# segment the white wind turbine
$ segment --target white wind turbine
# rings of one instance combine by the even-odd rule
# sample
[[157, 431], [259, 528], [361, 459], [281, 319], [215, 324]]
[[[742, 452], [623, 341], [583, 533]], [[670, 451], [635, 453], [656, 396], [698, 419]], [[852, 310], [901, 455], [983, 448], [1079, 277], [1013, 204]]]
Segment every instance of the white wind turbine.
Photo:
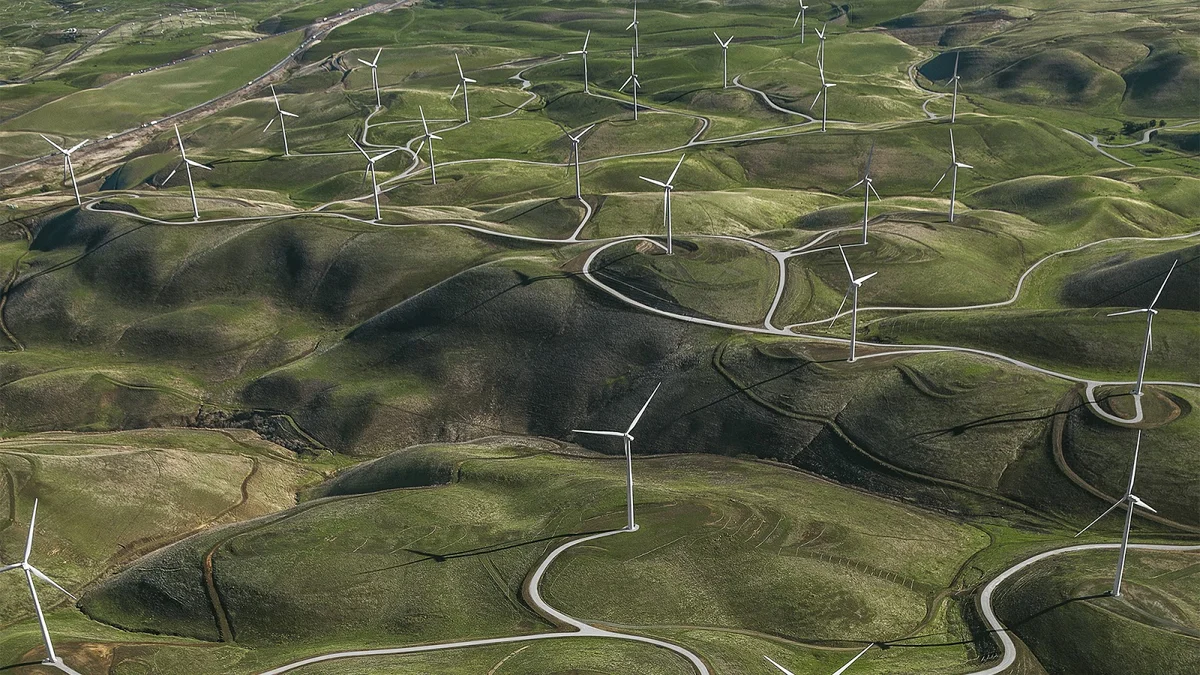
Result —
[[1132, 393], [1136, 396], [1142, 396], [1145, 370], [1147, 363], [1148, 353], [1152, 348], [1152, 328], [1153, 318], [1159, 312], [1154, 307], [1161, 296], [1173, 271], [1178, 263], [1178, 258], [1172, 264], [1158, 291], [1148, 306], [1144, 308], [1111, 313], [1107, 316], [1120, 316], [1146, 312], [1146, 331], [1136, 385]]
[[588, 74], [588, 63], [587, 58], [588, 54], [587, 47], [590, 37], [591, 29], [587, 33], [582, 49], [570, 52], [567, 54], [574, 55], [581, 55], [583, 63], [583, 71], [584, 89], [585, 93], [590, 93]]
[[864, 206], [862, 228], [862, 235], [861, 244], [866, 246], [867, 240], [869, 213], [869, 198], [873, 192], [877, 200], [882, 200], [873, 186], [873, 180], [870, 174], [870, 170], [873, 156], [874, 142], [869, 152], [862, 179], [858, 182], [846, 189], [842, 194], [849, 191], [860, 185], [864, 185]]
[[375, 220], [381, 219], [381, 214], [379, 198], [379, 189], [376, 174], [376, 163], [380, 160], [398, 151], [401, 148], [394, 148], [373, 157], [367, 153], [363, 147], [351, 136], [348, 136], [356, 148], [368, 160], [368, 165], [366, 170], [370, 175], [372, 180], [375, 211]]
[[635, 121], [638, 119], [638, 114], [637, 93], [640, 88], [640, 82], [636, 74], [635, 57], [636, 48], [631, 48], [631, 74], [618, 91], [623, 91], [625, 87], [632, 83], [633, 112]]
[[461, 67], [457, 52], [455, 55], [456, 63], [460, 77], [460, 83], [456, 87], [450, 98], [453, 99], [461, 88], [464, 99], [464, 104], [465, 122], [470, 122], [469, 105], [469, 101], [467, 87], [468, 83], [476, 83], [476, 80], [466, 77]]
[[804, 44], [805, 38], [805, 25], [806, 11], [809, 7], [804, 4], [803, 0], [800, 0], [798, 13], [793, 26], [794, 29], [799, 24], [802, 45]]
[[627, 463], [627, 522], [626, 531], [635, 532], [638, 528], [634, 519], [634, 503], [631, 444], [634, 439], [631, 433], [638, 423], [661, 386], [661, 381], [652, 393], [625, 432], [613, 431], [581, 430], [572, 430], [573, 433], [622, 437]]
[[823, 67], [825, 52], [825, 41], [828, 33], [827, 28], [827, 23], [824, 23], [821, 29], [813, 29], [820, 41], [819, 42], [817, 53], [817, 60], [819, 65]]
[[847, 300], [852, 297], [851, 321], [849, 362], [853, 362], [856, 358], [856, 344], [858, 297], [859, 289], [864, 282], [875, 276], [878, 272], [871, 273], [862, 277], [856, 278], [845, 255], [843, 246], [839, 245], [839, 251], [843, 259], [850, 281], [846, 294], [833, 319], [830, 323], [830, 328], [836, 322]]
[[580, 168], [580, 158], [579, 145], [583, 136], [596, 125], [594, 124], [587, 127], [575, 135], [568, 134], [572, 144], [572, 152], [574, 159], [575, 174], [576, 194], [577, 199], [582, 200]]
[[1113, 597], [1119, 597], [1126, 558], [1132, 519], [1135, 507], [1141, 507], [1154, 513], [1158, 512], [1133, 494], [1141, 436], [1141, 430], [1138, 430], [1134, 455], [1127, 490], [1123, 496], [1085, 528], [1074, 536], [1078, 537], [1119, 506], [1125, 503], [1127, 511], [1119, 553], [1112, 592]]
[[626, 31], [633, 29], [635, 38], [634, 55], [640, 57], [639, 23], [637, 17], [637, 2], [634, 0], [633, 5], [633, 21], [627, 26]]
[[58, 150], [64, 157], [64, 164], [70, 176], [72, 183], [75, 196], [78, 204], [82, 204], [80, 195], [71, 159], [71, 155], [89, 141], [85, 140], [68, 149], [62, 147], [43, 135], [39, 134], [45, 140]]
[[835, 83], [827, 82], [824, 75], [823, 65], [819, 59], [818, 64], [821, 81], [821, 88], [810, 106], [810, 110], [815, 107], [818, 100], [824, 97], [822, 117], [822, 132], [826, 131], [829, 89], [837, 85]]
[[[195, 167], [211, 171], [212, 168], [201, 163], [193, 161], [187, 157], [183, 142], [177, 125], [175, 125], [175, 131], [182, 159], [181, 163], [185, 169], [186, 174], [188, 181], [194, 213], [193, 221], [198, 221], [199, 217], [198, 204], [191, 173], [191, 167]], [[164, 185], [177, 171], [179, 167], [177, 166], [166, 178], [163, 182]]]
[[19, 569], [24, 572], [47, 653], [47, 659], [43, 662], [48, 664], [61, 663], [54, 650], [34, 583], [34, 576], [49, 584], [73, 600], [78, 599], [35, 567], [29, 563], [33, 541], [38, 502], [35, 498], [22, 562], [0, 567], [0, 574], [10, 571]]
[[951, 162], [949, 166], [931, 190], [932, 193], [949, 174], [951, 177], [951, 189], [949, 209], [949, 221], [953, 223], [956, 197], [957, 173], [959, 168], [972, 169], [972, 165], [957, 161], [952, 129], [950, 129], [950, 138]]
[[663, 188], [664, 190], [664, 219], [667, 241], [667, 255], [673, 255], [673, 242], [671, 196], [674, 188], [673, 181], [686, 155], [683, 155], [670, 175], [667, 180], [663, 182], [640, 175], [641, 179]]
[[723, 87], [728, 89], [728, 74], [727, 63], [728, 47], [732, 40], [733, 36], [724, 41], [714, 32], [714, 37], [716, 38], [722, 49], [723, 59]]
[[[866, 653], [874, 644], [872, 643], [862, 650], [848, 662], [832, 674], [835, 675], [841, 675], [847, 671], [851, 665]], [[769, 657], [764, 656], [765, 659], [786, 675], [795, 675], [794, 673], [781, 665]]]
[[[296, 114], [286, 111], [281, 108], [279, 100], [272, 84], [271, 90], [281, 127], [285, 156], [290, 156], [286, 132], [285, 117], [299, 118]], [[272, 118], [268, 124], [264, 129], [264, 133], [269, 130], [276, 118]]]
[[382, 52], [382, 48], [380, 48], [375, 58], [369, 62], [362, 59], [356, 59], [361, 63], [367, 66], [371, 69], [372, 81], [373, 87], [375, 91], [377, 99], [377, 108], [381, 107], [381, 99], [378, 81], [378, 76], [377, 72], [378, 66], [378, 62]]
[[952, 99], [952, 112], [951, 123], [954, 123], [956, 117], [957, 97], [960, 78], [958, 74], [959, 59], [961, 52], [956, 52], [956, 57], [953, 75], [951, 79], [954, 89]]
[[[433, 145], [432, 140], [442, 140], [442, 138], [430, 132], [423, 112], [423, 107], [419, 106], [424, 132], [424, 139], [423, 143], [428, 143], [429, 151], [429, 157], [431, 172], [432, 184], [436, 186], [436, 166], [434, 158]], [[420, 147], [416, 152], [420, 153]]]

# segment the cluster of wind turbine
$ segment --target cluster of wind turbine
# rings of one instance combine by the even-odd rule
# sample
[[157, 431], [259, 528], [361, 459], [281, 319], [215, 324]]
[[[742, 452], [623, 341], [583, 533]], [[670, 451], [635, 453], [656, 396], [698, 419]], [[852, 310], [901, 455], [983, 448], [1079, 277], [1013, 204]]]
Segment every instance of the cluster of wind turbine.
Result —
[[636, 531], [638, 527], [635, 522], [634, 515], [634, 503], [631, 444], [634, 438], [631, 434], [661, 386], [660, 382], [625, 431], [573, 430], [573, 433], [607, 436], [613, 436], [622, 438], [627, 462], [627, 522], [626, 531]]
[[1075, 536], [1078, 537], [1118, 507], [1124, 504], [1127, 510], [1111, 596], [1119, 597], [1127, 554], [1131, 524], [1135, 508], [1140, 507], [1154, 513], [1158, 512], [1151, 507], [1133, 493], [1142, 431], [1138, 429], [1132, 466], [1130, 472], [1127, 489], [1123, 496]]
[[950, 131], [950, 146], [951, 162], [949, 166], [931, 190], [932, 193], [949, 174], [951, 177], [951, 188], [949, 208], [949, 221], [954, 222], [954, 215], [956, 196], [957, 174], [959, 168], [972, 169], [972, 166], [961, 162], [957, 160], [952, 129]]
[[[198, 221], [199, 217], [198, 204], [190, 167], [195, 167], [211, 171], [212, 168], [203, 164], [190, 159], [186, 155], [185, 148], [177, 125], [175, 125], [175, 131], [181, 156], [181, 160], [180, 164], [184, 167], [188, 181], [194, 215], [193, 221]], [[175, 167], [162, 183], [164, 184], [170, 180], [178, 170], [179, 164]]]
[[643, 176], [639, 176], [642, 179], [664, 189], [664, 220], [667, 242], [667, 255], [673, 255], [673, 241], [671, 196], [674, 188], [673, 181], [686, 155], [682, 155], [676, 166], [665, 182], [660, 181]]
[[809, 7], [804, 4], [803, 0], [800, 0], [799, 5], [799, 10], [794, 23], [793, 28], [800, 27], [801, 41], [803, 45], [805, 41], [805, 25], [806, 11]]
[[71, 180], [77, 204], [82, 204], [82, 203], [71, 159], [72, 154], [89, 141], [84, 140], [68, 149], [60, 146], [46, 136], [39, 134], [45, 140], [50, 144], [64, 156], [64, 167]]
[[572, 153], [574, 160], [575, 175], [576, 195], [577, 199], [582, 200], [581, 185], [580, 158], [580, 150], [579, 145], [584, 135], [597, 125], [594, 124], [587, 127], [575, 135], [568, 133], [570, 139], [572, 144]]
[[625, 87], [632, 84], [632, 93], [634, 120], [638, 120], [638, 112], [637, 95], [640, 85], [636, 72], [636, 48], [631, 48], [631, 74], [618, 91], [624, 91]]
[[[461, 67], [461, 63], [457, 54], [455, 54], [456, 63], [460, 77], [460, 82], [456, 87], [450, 98], [452, 101], [461, 87], [464, 100], [464, 106], [465, 122], [470, 122], [469, 104], [469, 100], [467, 88], [468, 83], [476, 83], [476, 80], [466, 77]], [[586, 55], [585, 57], [585, 65], [586, 63]]]
[[727, 65], [728, 47], [732, 40], [733, 36], [724, 41], [714, 32], [714, 37], [716, 38], [722, 49], [723, 63], [723, 88], [728, 88], [728, 72]]
[[582, 49], [570, 52], [567, 54], [574, 55], [581, 55], [583, 64], [583, 75], [584, 89], [585, 93], [590, 93], [588, 73], [588, 63], [587, 59], [588, 53], [587, 48], [590, 38], [591, 30], [588, 30]]
[[378, 62], [382, 52], [382, 48], [380, 48], [375, 58], [369, 62], [362, 59], [356, 59], [361, 63], [367, 66], [371, 69], [372, 83], [376, 94], [377, 100], [376, 108], [381, 107], [381, 98], [378, 80]]
[[[429, 158], [432, 182], [433, 185], [436, 185], [436, 167], [433, 149], [433, 140], [442, 140], [442, 138], [430, 132], [426, 119], [423, 112], [423, 106], [419, 106], [420, 113], [424, 132], [422, 145], [428, 143], [429, 153]], [[419, 153], [421, 148], [418, 147], [417, 153]]]
[[[847, 671], [850, 667], [855, 662], [874, 646], [874, 643], [868, 645], [843, 666], [833, 673], [833, 675], [841, 675]], [[796, 675], [771, 658], [764, 655], [765, 659], [779, 670], [786, 675]]]
[[634, 0], [633, 5], [633, 21], [627, 26], [626, 31], [633, 29], [635, 41], [634, 48], [634, 53], [635, 57], [640, 57], [639, 23], [637, 17], [637, 2]]
[[380, 191], [378, 185], [376, 173], [376, 163], [386, 157], [398, 151], [401, 148], [394, 148], [374, 156], [369, 155], [366, 151], [353, 137], [348, 135], [356, 149], [367, 159], [368, 164], [365, 172], [369, 173], [373, 188], [373, 193], [375, 209], [375, 220], [381, 219], [381, 212], [379, 198]]
[[[285, 157], [290, 155], [286, 131], [285, 117], [289, 117], [298, 118], [299, 115], [283, 110], [272, 84], [270, 87], [277, 113], [277, 118], [280, 123]], [[273, 117], [264, 129], [264, 133], [270, 129], [276, 119]]]
[[818, 64], [821, 83], [821, 88], [818, 92], [813, 102], [810, 106], [810, 110], [814, 108], [818, 100], [824, 99], [821, 123], [821, 131], [826, 132], [829, 90], [837, 84], [826, 81], [823, 68], [823, 65], [819, 59]]
[[1155, 307], [1163, 292], [1178, 262], [1177, 258], [1171, 266], [1159, 289], [1147, 307], [1111, 313], [1107, 316], [1120, 316], [1141, 313], [1146, 313], [1146, 331], [1136, 384], [1132, 394], [1138, 397], [1142, 396], [1145, 371], [1149, 352], [1152, 348], [1152, 330], [1153, 318], [1158, 312]]
[[869, 200], [872, 192], [878, 201], [882, 199], [873, 186], [873, 180], [870, 173], [873, 156], [874, 142], [869, 152], [862, 179], [845, 190], [843, 194], [851, 190], [860, 185], [864, 185], [864, 207], [863, 214], [861, 244], [866, 246], [867, 242], [869, 213]]
[[0, 567], [0, 574], [11, 571], [20, 570], [24, 573], [39, 625], [47, 655], [46, 664], [56, 664], [61, 663], [54, 650], [45, 619], [36, 590], [34, 582], [34, 576], [49, 584], [73, 600], [77, 600], [76, 597], [35, 567], [29, 563], [32, 548], [38, 503], [35, 498], [22, 562]]
[[833, 319], [830, 323], [830, 328], [835, 323], [848, 299], [852, 299], [850, 339], [850, 348], [848, 361], [853, 362], [856, 358], [857, 313], [859, 288], [865, 282], [874, 276], [879, 272], [873, 272], [864, 276], [856, 278], [845, 254], [843, 246], [839, 245], [839, 250], [847, 271], [850, 281], [845, 295]]

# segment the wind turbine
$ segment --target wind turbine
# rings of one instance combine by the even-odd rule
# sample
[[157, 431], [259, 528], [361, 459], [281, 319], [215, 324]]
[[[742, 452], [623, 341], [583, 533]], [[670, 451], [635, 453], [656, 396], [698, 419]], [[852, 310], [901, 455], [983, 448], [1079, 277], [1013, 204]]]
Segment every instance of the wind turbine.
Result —
[[37, 617], [47, 655], [47, 659], [42, 663], [53, 664], [61, 662], [55, 653], [34, 583], [35, 576], [74, 600], [78, 599], [35, 567], [29, 563], [33, 541], [38, 502], [35, 498], [22, 562], [0, 567], [0, 574], [10, 571], [19, 569], [24, 572]]
[[371, 69], [373, 87], [377, 97], [377, 108], [381, 107], [381, 100], [377, 74], [378, 61], [382, 52], [382, 48], [380, 48], [375, 58], [370, 62], [360, 59], [356, 59], [361, 63], [367, 66]]
[[71, 161], [71, 154], [88, 142], [88, 140], [83, 141], [68, 149], [63, 148], [43, 135], [39, 134], [45, 140], [58, 150], [64, 157], [64, 164], [70, 176], [72, 183], [75, 196], [78, 204], [82, 204], [81, 199]]
[[369, 172], [372, 180], [376, 216], [375, 220], [381, 219], [381, 215], [379, 199], [379, 190], [376, 175], [376, 170], [375, 165], [380, 160], [399, 150], [401, 148], [394, 148], [373, 157], [367, 153], [355, 139], [347, 134], [350, 139], [358, 151], [367, 159], [368, 163], [367, 171]]
[[637, 93], [640, 88], [640, 82], [636, 74], [635, 59], [636, 48], [631, 48], [631, 75], [618, 91], [623, 91], [625, 87], [632, 83], [633, 110], [635, 122], [638, 118], [638, 114]]
[[585, 93], [590, 93], [588, 75], [587, 54], [588, 56], [587, 46], [590, 39], [591, 30], [589, 30], [586, 36], [582, 49], [576, 51], [568, 52], [568, 54], [573, 55], [577, 54], [582, 55], [583, 65], [583, 69], [584, 89]]
[[793, 26], [794, 29], [799, 24], [802, 45], [804, 44], [805, 38], [805, 22], [807, 6], [800, 0], [799, 7], [799, 11]]
[[595, 123], [585, 128], [576, 135], [568, 134], [572, 144], [572, 153], [574, 157], [576, 192], [577, 199], [582, 200], [581, 188], [579, 144], [583, 136], [595, 126]]
[[851, 318], [852, 324], [850, 334], [850, 345], [849, 362], [855, 361], [856, 357], [857, 311], [859, 289], [863, 283], [877, 274], [879, 272], [874, 272], [856, 279], [845, 255], [843, 246], [838, 246], [850, 279], [850, 283], [842, 302], [830, 323], [830, 328], [835, 323], [841, 312], [847, 299], [853, 296]]
[[951, 177], [951, 191], [949, 209], [949, 221], [953, 223], [956, 195], [957, 173], [959, 168], [971, 169], [973, 166], [957, 161], [954, 143], [952, 129], [950, 129], [950, 138], [951, 163], [931, 190], [932, 193], [949, 174]]
[[[285, 117], [299, 118], [296, 114], [283, 110], [280, 105], [279, 100], [272, 84], [270, 86], [281, 127], [285, 156], [290, 156], [286, 132]], [[272, 118], [268, 124], [264, 129], [264, 133], [269, 130], [276, 118]]]
[[[432, 184], [436, 186], [436, 168], [433, 149], [433, 139], [442, 140], [442, 138], [430, 132], [423, 112], [423, 106], [419, 106], [424, 132], [425, 143], [428, 143], [430, 166], [431, 170]], [[418, 154], [420, 149], [418, 148]]]
[[[201, 163], [193, 161], [187, 157], [183, 142], [177, 125], [175, 125], [175, 131], [182, 159], [181, 163], [185, 169], [186, 174], [188, 181], [194, 213], [193, 221], [199, 221], [199, 216], [198, 205], [191, 172], [191, 167], [195, 167], [211, 171], [212, 168]], [[164, 185], [177, 171], [179, 167], [177, 166], [166, 178], [163, 182]]]
[[573, 433], [621, 437], [623, 440], [625, 453], [627, 461], [627, 522], [626, 531], [635, 532], [638, 528], [634, 519], [634, 506], [631, 444], [634, 439], [631, 433], [638, 423], [661, 386], [661, 381], [652, 393], [625, 432], [611, 431], [581, 430], [572, 430]]
[[814, 29], [814, 31], [820, 40], [817, 52], [817, 60], [819, 65], [823, 67], [825, 52], [825, 42], [827, 35], [827, 21], [820, 29]]
[[455, 57], [461, 81], [452, 94], [450, 98], [453, 99], [461, 87], [463, 93], [464, 101], [465, 122], [470, 122], [469, 105], [469, 101], [467, 87], [467, 83], [476, 83], [476, 80], [466, 77], [462, 70], [458, 55], [456, 52]]
[[635, 38], [634, 55], [640, 57], [640, 55], [639, 23], [637, 19], [637, 2], [634, 0], [633, 5], [633, 21], [627, 26], [626, 30], [633, 29]]
[[640, 176], [641, 179], [656, 185], [664, 189], [664, 218], [667, 240], [667, 255], [673, 255], [673, 242], [672, 221], [671, 196], [674, 188], [673, 181], [686, 155], [682, 155], [680, 159], [668, 178], [664, 183], [644, 176]]
[[1132, 493], [1136, 474], [1138, 456], [1140, 448], [1141, 430], [1138, 430], [1133, 460], [1127, 489], [1124, 495], [1085, 528], [1074, 536], [1078, 537], [1120, 505], [1127, 504], [1127, 511], [1112, 592], [1112, 596], [1119, 597], [1125, 563], [1126, 559], [1131, 523], [1135, 507], [1141, 507], [1154, 513], [1158, 512]]
[[1152, 349], [1152, 326], [1153, 318], [1158, 312], [1154, 307], [1165, 288], [1173, 271], [1178, 263], [1178, 258], [1172, 264], [1158, 291], [1148, 306], [1144, 308], [1111, 313], [1107, 316], [1118, 316], [1134, 314], [1142, 312], [1146, 313], [1146, 333], [1138, 372], [1138, 376], [1135, 388], [1132, 392], [1134, 396], [1142, 397], [1145, 370], [1149, 351]]
[[822, 117], [822, 132], [826, 131], [829, 89], [837, 85], [835, 83], [827, 82], [824, 75], [823, 65], [819, 59], [818, 64], [822, 87], [819, 91], [813, 102], [810, 106], [810, 110], [815, 107], [818, 100], [824, 97]]
[[[836, 671], [833, 675], [841, 675], [847, 671], [851, 665], [867, 652], [875, 644], [871, 643], [848, 662]], [[781, 665], [769, 657], [764, 656], [765, 659], [786, 675], [795, 675], [794, 673]]]
[[951, 79], [954, 87], [952, 101], [952, 112], [951, 123], [954, 123], [956, 116], [957, 98], [960, 76], [959, 78], [958, 71], [959, 59], [961, 52], [956, 52], [956, 57], [953, 75]]
[[882, 200], [873, 186], [873, 180], [870, 174], [870, 170], [873, 156], [874, 142], [869, 152], [862, 179], [858, 182], [846, 189], [843, 193], [847, 192], [860, 185], [864, 185], [864, 205], [862, 229], [862, 236], [861, 245], [867, 245], [867, 234], [869, 210], [869, 199], [871, 194], [874, 193], [877, 200]]
[[714, 36], [722, 47], [723, 55], [723, 87], [728, 89], [727, 62], [727, 57], [728, 47], [732, 40], [733, 36], [724, 41], [714, 32]]

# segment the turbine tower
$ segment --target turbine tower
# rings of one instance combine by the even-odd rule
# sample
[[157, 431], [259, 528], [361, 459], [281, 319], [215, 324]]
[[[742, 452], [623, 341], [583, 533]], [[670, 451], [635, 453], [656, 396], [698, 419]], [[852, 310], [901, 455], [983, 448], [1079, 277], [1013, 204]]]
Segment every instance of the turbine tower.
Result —
[[836, 322], [847, 300], [852, 296], [852, 304], [851, 321], [849, 362], [856, 361], [856, 344], [858, 297], [859, 289], [863, 283], [877, 274], [878, 272], [871, 273], [862, 277], [856, 278], [845, 255], [843, 246], [839, 245], [839, 251], [843, 259], [850, 281], [846, 294], [833, 319], [830, 323], [830, 328]]
[[641, 179], [663, 188], [664, 190], [664, 219], [667, 241], [667, 255], [673, 255], [673, 241], [672, 220], [671, 197], [674, 188], [673, 181], [686, 155], [683, 155], [666, 181], [662, 182], [644, 176], [640, 176]]
[[576, 198], [582, 201], [580, 167], [580, 160], [579, 145], [583, 136], [595, 126], [594, 124], [587, 127], [575, 135], [568, 134], [572, 144], [572, 152], [574, 159], [575, 174]]
[[379, 198], [379, 189], [376, 174], [376, 163], [380, 160], [398, 151], [401, 148], [394, 148], [373, 157], [367, 153], [363, 147], [352, 137], [347, 134], [350, 139], [356, 148], [368, 160], [368, 165], [366, 170], [370, 175], [372, 181], [375, 210], [375, 221], [381, 220], [381, 214]]
[[77, 598], [34, 566], [29, 563], [33, 541], [38, 502], [35, 498], [22, 562], [0, 567], [0, 574], [10, 571], [19, 569], [24, 572], [47, 654], [47, 659], [42, 663], [51, 664], [61, 663], [54, 650], [34, 583], [34, 576], [49, 584], [73, 600]]
[[631, 433], [638, 423], [661, 386], [661, 381], [652, 393], [625, 432], [611, 431], [581, 430], [573, 430], [573, 433], [622, 437], [627, 463], [627, 524], [625, 530], [632, 532], [638, 529], [634, 519], [634, 504], [631, 444], [634, 439]]
[[1154, 307], [1161, 296], [1170, 277], [1178, 263], [1178, 258], [1172, 264], [1158, 291], [1148, 306], [1144, 308], [1111, 313], [1107, 316], [1120, 316], [1145, 312], [1146, 316], [1146, 331], [1136, 384], [1132, 394], [1138, 397], [1142, 396], [1145, 370], [1147, 363], [1148, 353], [1152, 348], [1152, 328], [1153, 318], [1159, 312]]
[[873, 186], [873, 180], [870, 174], [870, 170], [873, 156], [874, 142], [869, 152], [862, 179], [858, 182], [846, 189], [842, 194], [851, 190], [860, 185], [864, 185], [864, 203], [861, 245], [867, 245], [867, 239], [869, 212], [869, 198], [873, 192], [877, 200], [882, 200]]
[[63, 148], [43, 135], [39, 134], [45, 140], [50, 144], [64, 156], [64, 165], [70, 176], [77, 204], [81, 205], [82, 203], [71, 159], [71, 155], [89, 141], [85, 140], [68, 149]]
[[799, 24], [802, 45], [805, 41], [805, 25], [806, 11], [809, 7], [804, 4], [803, 0], [800, 0], [799, 5], [799, 11], [793, 26], [794, 29]]
[[[862, 650], [847, 663], [832, 674], [835, 675], [841, 675], [847, 671], [851, 665], [866, 653], [875, 644], [872, 643]], [[765, 659], [779, 670], [786, 675], [796, 675], [781, 665], [769, 657], [764, 656]]]
[[[211, 171], [211, 167], [192, 160], [187, 157], [183, 142], [177, 125], [175, 125], [175, 131], [181, 155], [181, 163], [185, 169], [190, 191], [194, 214], [193, 222], [199, 220], [198, 204], [193, 182], [191, 171], [191, 167], [195, 167]], [[165, 184], [178, 171], [178, 165], [167, 177], [163, 182]]]
[[[279, 100], [272, 84], [271, 90], [281, 127], [285, 156], [290, 156], [290, 154], [286, 132], [285, 117], [299, 118], [296, 114], [283, 110], [280, 105]], [[269, 130], [276, 118], [272, 118], [264, 129], [264, 133]]]
[[951, 123], [953, 124], [956, 118], [957, 98], [959, 83], [960, 78], [958, 74], [959, 59], [961, 52], [956, 52], [955, 66], [951, 80], [953, 84], [952, 109]]
[[460, 87], [463, 93], [464, 101], [465, 122], [470, 122], [469, 103], [467, 88], [468, 83], [476, 83], [476, 80], [466, 77], [462, 69], [457, 52], [455, 55], [456, 63], [460, 77], [460, 83], [451, 95], [451, 100], [456, 96]]
[[590, 37], [591, 29], [587, 33], [582, 49], [570, 52], [567, 53], [570, 55], [581, 55], [583, 63], [583, 71], [584, 89], [585, 93], [590, 93], [588, 76], [587, 47]]
[[1098, 517], [1076, 535], [1078, 537], [1119, 506], [1126, 503], [1127, 511], [1118, 558], [1113, 587], [1111, 594], [1115, 597], [1120, 597], [1121, 586], [1126, 559], [1132, 518], [1136, 507], [1141, 507], [1154, 513], [1158, 512], [1133, 494], [1141, 436], [1142, 432], [1138, 430], [1133, 460], [1127, 489], [1124, 495]]
[[733, 36], [724, 41], [714, 32], [714, 37], [716, 38], [722, 49], [723, 61], [723, 88], [728, 88], [728, 74], [727, 63], [728, 47], [732, 40]]
[[376, 108], [381, 107], [381, 99], [377, 74], [378, 62], [383, 48], [380, 48], [377, 53], [376, 57], [370, 62], [360, 59], [356, 59], [361, 63], [367, 66], [371, 69], [373, 87], [375, 91], [377, 99], [377, 103]]
[[822, 132], [826, 131], [829, 89], [837, 85], [835, 83], [827, 82], [824, 75], [823, 64], [819, 58], [818, 64], [822, 87], [819, 91], [813, 102], [810, 106], [810, 111], [814, 108], [818, 100], [824, 97], [822, 117]]
[[633, 21], [627, 26], [626, 31], [633, 29], [635, 38], [634, 53], [636, 57], [640, 57], [639, 23], [637, 17], [637, 2], [634, 0], [633, 5]]
[[618, 91], [623, 91], [626, 87], [632, 83], [632, 90], [634, 120], [637, 121], [638, 115], [637, 93], [640, 88], [640, 84], [636, 72], [635, 60], [636, 48], [631, 48], [631, 74]]
[[[442, 138], [430, 132], [423, 112], [423, 106], [419, 106], [424, 132], [424, 139], [423, 143], [428, 143], [429, 151], [429, 157], [431, 172], [432, 184], [436, 186], [436, 166], [434, 158], [433, 145], [432, 140], [442, 140]], [[420, 149], [418, 148], [418, 154]]]
[[949, 221], [953, 223], [956, 197], [957, 173], [959, 168], [972, 169], [973, 166], [957, 161], [952, 129], [950, 129], [950, 140], [951, 162], [949, 166], [931, 190], [932, 193], [949, 174], [951, 177], [951, 189], [949, 209]]

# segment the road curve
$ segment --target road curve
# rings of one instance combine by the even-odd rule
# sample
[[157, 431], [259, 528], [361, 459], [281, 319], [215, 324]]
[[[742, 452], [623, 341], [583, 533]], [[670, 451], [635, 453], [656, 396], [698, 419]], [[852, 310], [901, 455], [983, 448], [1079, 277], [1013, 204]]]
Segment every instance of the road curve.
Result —
[[538, 566], [528, 580], [529, 597], [536, 610], [560, 623], [573, 627], [575, 631], [545, 633], [464, 641], [407, 647], [358, 650], [335, 652], [303, 659], [264, 672], [260, 675], [281, 675], [309, 665], [350, 658], [397, 655], [540, 640], [579, 637], [608, 638], [639, 642], [670, 650], [688, 660], [699, 675], [711, 675], [707, 666], [698, 655], [680, 646], [653, 638], [616, 632], [598, 628], [558, 610], [545, 602], [540, 593], [540, 584], [547, 569], [556, 558], [574, 546], [627, 531], [622, 529], [599, 533], [571, 540], [554, 549]]

